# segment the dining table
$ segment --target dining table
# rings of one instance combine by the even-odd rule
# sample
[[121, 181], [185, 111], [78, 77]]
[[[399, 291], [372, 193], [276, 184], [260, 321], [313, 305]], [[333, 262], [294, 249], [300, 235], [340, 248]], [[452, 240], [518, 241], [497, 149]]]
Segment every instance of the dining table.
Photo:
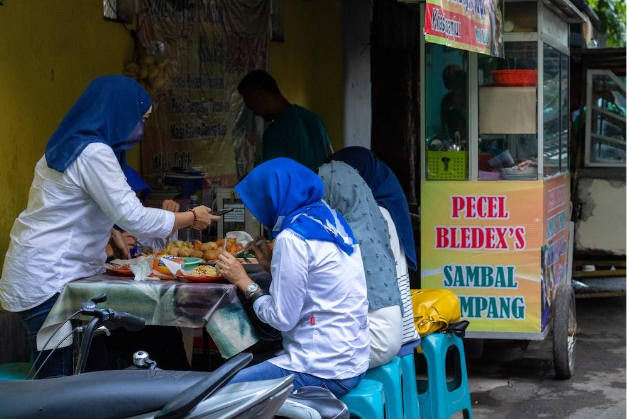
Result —
[[[186, 351], [190, 359], [194, 329], [205, 328], [223, 358], [229, 358], [245, 350], [257, 342], [258, 338], [242, 304], [235, 286], [227, 282], [183, 282], [179, 280], [150, 280], [136, 281], [132, 278], [115, 276], [107, 274], [99, 274], [70, 282], [63, 289], [38, 334], [37, 341], [40, 351], [56, 329], [79, 309], [82, 303], [106, 293], [106, 301], [97, 305], [102, 308], [110, 308], [119, 312], [128, 312], [145, 319], [146, 325], [173, 326], [180, 328], [186, 341]], [[66, 322], [45, 348], [49, 349], [58, 345], [62, 347], [73, 343], [71, 322]], [[79, 315], [74, 318], [89, 321], [89, 317]]]

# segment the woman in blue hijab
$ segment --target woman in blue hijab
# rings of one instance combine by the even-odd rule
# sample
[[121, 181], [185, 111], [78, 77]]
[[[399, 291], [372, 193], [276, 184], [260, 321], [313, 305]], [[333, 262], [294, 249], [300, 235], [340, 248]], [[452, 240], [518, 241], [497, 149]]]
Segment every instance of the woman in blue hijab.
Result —
[[253, 247], [261, 265], [272, 274], [272, 281], [269, 293], [262, 290], [247, 276], [240, 262], [226, 251], [222, 253], [216, 266], [218, 271], [245, 293], [259, 319], [282, 332], [284, 350], [281, 355], [239, 372], [230, 383], [263, 380], [294, 374], [294, 388], [313, 385], [327, 388], [337, 396], [344, 395], [358, 384], [368, 367], [369, 354], [368, 305], [365, 279], [360, 250], [349, 226], [341, 215], [331, 208], [322, 200], [324, 189], [321, 179], [306, 167], [290, 159], [280, 158], [268, 161], [255, 168], [235, 189], [247, 208], [276, 238], [271, 260], [266, 248]]
[[[5, 310], [19, 313], [28, 334], [34, 359], [42, 348], [37, 346], [37, 334], [60, 293], [68, 282], [103, 272], [102, 266], [106, 258], [105, 250], [114, 223], [137, 237], [166, 237], [173, 231], [183, 227], [206, 228], [214, 218], [206, 207], [194, 208], [194, 212], [179, 213], [144, 207], [128, 184], [123, 169], [127, 166], [125, 152], [139, 142], [144, 132], [144, 122], [152, 111], [150, 96], [136, 81], [124, 76], [106, 76], [95, 79], [73, 105], [47, 143], [45, 154], [36, 165], [27, 208], [17, 218], [12, 229], [9, 249], [6, 254], [0, 285], [0, 303]], [[71, 374], [71, 350], [66, 347], [54, 352], [37, 377]]]
[[396, 262], [396, 272], [398, 285], [402, 299], [403, 309], [402, 343], [405, 344], [419, 338], [414, 326], [413, 309], [411, 301], [408, 269], [417, 270], [417, 262], [413, 231], [407, 200], [399, 182], [392, 170], [375, 155], [372, 151], [362, 147], [354, 146], [345, 148], [329, 156], [328, 160], [343, 162], [356, 169], [369, 187], [382, 215], [386, 219], [390, 236], [390, 242]]

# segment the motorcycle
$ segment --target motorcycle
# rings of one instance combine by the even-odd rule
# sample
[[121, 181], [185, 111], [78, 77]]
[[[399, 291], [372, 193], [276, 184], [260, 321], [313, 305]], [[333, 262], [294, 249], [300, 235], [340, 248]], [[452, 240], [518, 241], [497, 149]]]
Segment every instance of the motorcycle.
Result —
[[[49, 379], [0, 382], [0, 410], [2, 418], [18, 419], [35, 417], [45, 419], [62, 417], [100, 419], [205, 419], [251, 418], [260, 419], [271, 418], [276, 415], [297, 419], [346, 419], [350, 415], [345, 405], [325, 389], [314, 387], [304, 387], [293, 393], [292, 376], [269, 380], [227, 385], [231, 378], [250, 363], [253, 355], [246, 353], [236, 355], [213, 372], [178, 371], [160, 370], [145, 351], [137, 351], [133, 357], [134, 369], [108, 371], [84, 372], [93, 334], [98, 330], [108, 332], [110, 327], [120, 326], [134, 332], [144, 328], [145, 320], [129, 313], [119, 313], [111, 309], [99, 309], [96, 304], [106, 302], [106, 294], [83, 303], [81, 309], [65, 321], [69, 321], [77, 314], [92, 317], [86, 328], [80, 326], [74, 330], [82, 332], [83, 336], [74, 375]], [[49, 354], [42, 365], [49, 359]]]

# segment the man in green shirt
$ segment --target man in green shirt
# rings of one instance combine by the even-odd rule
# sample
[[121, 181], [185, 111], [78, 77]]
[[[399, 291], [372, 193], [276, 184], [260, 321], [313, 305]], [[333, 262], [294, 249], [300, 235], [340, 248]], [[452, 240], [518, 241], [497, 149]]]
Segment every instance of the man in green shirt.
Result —
[[263, 161], [281, 157], [291, 158], [316, 172], [321, 165], [325, 163], [326, 157], [334, 152], [324, 125], [320, 118], [312, 112], [302, 107], [291, 103], [282, 95], [274, 78], [262, 70], [254, 70], [247, 74], [238, 85], [238, 91], [242, 96], [246, 107], [256, 115], [271, 123], [265, 130], [263, 136]]

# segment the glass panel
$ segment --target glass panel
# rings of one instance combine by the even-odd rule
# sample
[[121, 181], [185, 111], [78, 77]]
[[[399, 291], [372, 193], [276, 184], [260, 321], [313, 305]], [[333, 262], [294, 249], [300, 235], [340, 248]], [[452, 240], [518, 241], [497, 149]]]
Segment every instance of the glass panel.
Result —
[[[505, 60], [481, 55], [478, 58], [479, 98], [479, 154], [478, 158], [479, 180], [537, 180], [537, 159], [538, 155], [537, 134], [537, 42], [510, 42], [505, 44]], [[515, 72], [505, 79], [496, 70], [531, 70], [527, 72]]]
[[426, 68], [425, 93], [428, 100], [426, 104], [425, 114], [426, 152], [426, 173], [427, 179], [449, 179], [454, 180], [467, 179], [468, 169], [468, 135], [469, 130], [467, 86], [468, 52], [430, 43], [425, 45], [425, 58]]
[[566, 54], [561, 54], [561, 134], [561, 140], [560, 151], [561, 155], [560, 162], [561, 171], [565, 172], [569, 171], [570, 164], [569, 159], [569, 143], [570, 123], [569, 108], [570, 110], [569, 91], [569, 58]]
[[617, 78], [611, 76], [607, 74], [594, 74], [592, 80], [592, 109], [590, 138], [591, 144], [591, 152], [590, 161], [595, 163], [624, 164], [626, 160], [625, 149], [626, 138], [625, 109], [625, 92], [624, 87], [617, 83]]
[[625, 122], [613, 117], [609, 114], [605, 113], [600, 113], [603, 111], [593, 110], [592, 115], [592, 130], [593, 134], [596, 134], [613, 139], [625, 141]]
[[504, 5], [504, 14], [505, 18], [504, 23], [504, 32], [537, 32], [537, 3], [535, 2], [509, 2]]
[[544, 121], [543, 131], [544, 135], [544, 176], [548, 177], [560, 172], [560, 148], [561, 136], [560, 121], [561, 117], [560, 108], [561, 99], [560, 94], [560, 86], [561, 82], [560, 73], [560, 67], [561, 63], [559, 51], [544, 43], [544, 87], [543, 91], [544, 105], [543, 109]]

